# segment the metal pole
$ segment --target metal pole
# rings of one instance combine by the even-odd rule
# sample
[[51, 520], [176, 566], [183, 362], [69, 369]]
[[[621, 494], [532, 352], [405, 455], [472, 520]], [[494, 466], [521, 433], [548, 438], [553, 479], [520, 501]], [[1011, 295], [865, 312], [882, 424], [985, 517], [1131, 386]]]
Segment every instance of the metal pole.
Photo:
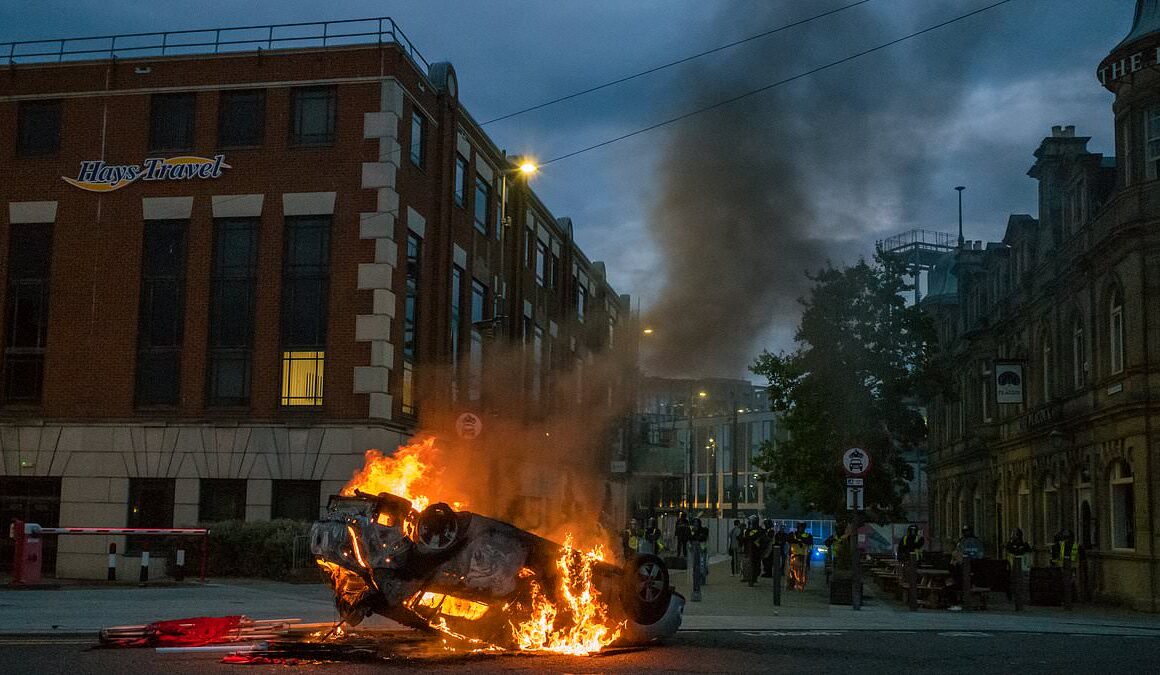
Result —
[[200, 562], [200, 580], [203, 584], [206, 580], [206, 575], [208, 552], [208, 529], [205, 534], [202, 536]]
[[1063, 550], [1061, 550], [1062, 563], [1061, 568], [1062, 586], [1062, 598], [1063, 608], [1070, 611], [1073, 607], [1072, 588], [1072, 563], [1068, 547], [1071, 545], [1065, 541], [1061, 544]]
[[917, 582], [917, 562], [913, 555], [908, 552], [904, 561], [904, 579], [907, 586], [907, 604], [910, 611], [916, 611], [918, 608], [918, 602], [916, 582]]
[[858, 545], [858, 534], [861, 524], [861, 512], [855, 509], [853, 517], [853, 527], [850, 541], [852, 556], [851, 597], [853, 610], [860, 610], [862, 605], [862, 576], [860, 560], [860, 553]]
[[964, 244], [962, 209], [962, 192], [967, 188], [964, 186], [958, 186], [954, 188], [958, 193], [958, 247], [962, 248]]
[[1022, 611], [1024, 604], [1024, 597], [1022, 555], [1017, 555], [1013, 557], [1013, 576], [1012, 580], [1014, 601], [1016, 611]]
[[738, 433], [739, 429], [739, 424], [737, 407], [735, 396], [731, 396], [732, 415], [731, 436], [731, 467], [732, 497], [731, 504], [732, 518], [737, 519], [739, 516], [739, 502], [738, 475], [740, 446]]
[[782, 580], [784, 576], [783, 564], [784, 545], [775, 545], [772, 562], [773, 590], [773, 602], [774, 606], [781, 606], [782, 584]]

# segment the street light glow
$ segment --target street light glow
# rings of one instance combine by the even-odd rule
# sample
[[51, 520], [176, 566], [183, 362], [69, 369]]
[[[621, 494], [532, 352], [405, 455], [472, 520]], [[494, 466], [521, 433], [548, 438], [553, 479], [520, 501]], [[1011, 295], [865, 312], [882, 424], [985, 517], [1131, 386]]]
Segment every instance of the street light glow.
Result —
[[707, 392], [703, 391], [699, 391], [701, 392], [698, 392], [698, 397], [702, 398], [706, 398], [708, 396]]
[[534, 174], [538, 171], [538, 166], [533, 162], [529, 160], [526, 160], [518, 166], [520, 172], [525, 176], [530, 176]]
[[651, 328], [646, 328], [641, 332], [645, 335], [652, 335], [655, 331]]

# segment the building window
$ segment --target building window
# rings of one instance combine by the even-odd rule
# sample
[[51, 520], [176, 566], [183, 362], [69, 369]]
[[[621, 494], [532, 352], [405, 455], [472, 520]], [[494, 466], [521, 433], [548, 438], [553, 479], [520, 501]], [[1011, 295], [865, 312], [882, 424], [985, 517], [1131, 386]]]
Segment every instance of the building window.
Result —
[[1032, 541], [1032, 527], [1031, 496], [1029, 488], [1026, 480], [1021, 480], [1017, 489], [1017, 517], [1018, 527], [1023, 531], [1025, 540]]
[[1042, 376], [1041, 380], [1042, 392], [1042, 403], [1049, 403], [1052, 399], [1052, 350], [1049, 336], [1046, 330], [1041, 336], [1040, 340], [1041, 350], [1041, 362]]
[[214, 223], [214, 249], [211, 279], [211, 301], [208, 343], [207, 405], [212, 406], [245, 406], [249, 404], [250, 392], [251, 354], [254, 326], [259, 221], [255, 219], [219, 219]]
[[1110, 474], [1110, 483], [1112, 548], [1135, 550], [1135, 517], [1134, 476], [1130, 466], [1125, 461], [1118, 461], [1113, 464]]
[[535, 231], [531, 226], [525, 229], [525, 234], [523, 256], [523, 261], [526, 268], [531, 269], [535, 268], [536, 252], [536, 245], [537, 239]]
[[541, 397], [543, 361], [543, 340], [544, 332], [541, 326], [535, 325], [533, 330], [532, 351], [532, 377], [530, 389], [530, 396], [532, 401], [539, 401]]
[[1119, 127], [1119, 151], [1117, 154], [1117, 161], [1119, 164], [1119, 174], [1124, 187], [1130, 186], [1134, 183], [1132, 176], [1133, 167], [1131, 154], [1133, 149], [1133, 144], [1131, 136], [1131, 127], [1128, 116], [1124, 116], [1120, 122]]
[[1109, 305], [1109, 342], [1110, 372], [1114, 375], [1123, 371], [1124, 365], [1123, 318], [1123, 295], [1118, 287], [1113, 292]]
[[1085, 384], [1086, 365], [1084, 343], [1084, 335], [1083, 326], [1081, 321], [1078, 317], [1073, 320], [1072, 341], [1072, 354], [1073, 388], [1078, 391], [1083, 388]]
[[547, 285], [549, 258], [550, 254], [547, 244], [541, 240], [537, 239], [535, 243], [535, 279], [537, 284], [546, 287]]
[[48, 323], [50, 273], [53, 226], [46, 224], [12, 224], [10, 228], [6, 314], [7, 335], [4, 357], [4, 402], [9, 403], [38, 403], [41, 398]]
[[321, 510], [320, 489], [320, 482], [316, 480], [272, 480], [272, 489], [271, 519], [287, 519], [310, 522], [317, 520]]
[[454, 200], [456, 206], [465, 207], [466, 203], [466, 198], [468, 175], [468, 161], [460, 155], [457, 155], [455, 165]]
[[417, 358], [418, 344], [418, 313], [421, 271], [421, 260], [422, 240], [413, 233], [409, 233], [407, 239], [406, 256], [404, 314], [402, 412], [408, 415], [416, 414], [414, 383], [414, 365]]
[[1160, 178], [1160, 106], [1154, 106], [1147, 111], [1147, 122], [1146, 127], [1147, 135], [1145, 151], [1146, 179], [1153, 180]]
[[297, 88], [292, 90], [291, 101], [291, 122], [290, 141], [292, 145], [305, 146], [333, 145], [335, 138], [337, 97], [336, 89], [331, 86]]
[[61, 114], [61, 103], [58, 99], [48, 101], [23, 101], [18, 104], [18, 120], [17, 155], [21, 157], [43, 157], [55, 155], [59, 149]]
[[477, 176], [475, 183], [474, 208], [474, 223], [475, 229], [486, 236], [489, 231], [489, 214], [491, 207], [491, 190], [489, 184], [481, 177]]
[[243, 90], [239, 91], [225, 91], [220, 94], [219, 109], [218, 146], [222, 148], [260, 146], [264, 139], [266, 96], [264, 90]]
[[576, 312], [577, 320], [582, 323], [584, 322], [586, 310], [588, 302], [588, 290], [583, 284], [577, 283], [577, 299]]
[[481, 399], [483, 368], [483, 340], [482, 329], [484, 325], [487, 296], [487, 287], [477, 280], [473, 279], [471, 289], [471, 328], [468, 360], [468, 400], [474, 402]]
[[417, 167], [422, 168], [424, 164], [426, 145], [426, 118], [416, 110], [413, 110], [411, 116], [410, 159], [411, 163]]
[[451, 398], [454, 403], [458, 400], [458, 373], [460, 354], [460, 343], [462, 316], [462, 294], [465, 271], [457, 265], [452, 268], [450, 295], [451, 293], [450, 310], [450, 341], [451, 363]]
[[1043, 490], [1043, 517], [1042, 540], [1044, 544], [1051, 544], [1055, 535], [1059, 530], [1061, 526], [1060, 500], [1058, 486], [1053, 476], [1048, 476], [1044, 479]]
[[198, 522], [202, 523], [217, 522], [229, 520], [244, 520], [246, 515], [246, 503], [247, 483], [246, 479], [201, 479], [199, 486], [199, 501]]
[[183, 220], [147, 221], [144, 227], [136, 383], [136, 400], [138, 405], [177, 405], [179, 401], [180, 369], [180, 355], [183, 335], [187, 221]]
[[[173, 521], [174, 505], [175, 480], [166, 478], [130, 478], [126, 528], [171, 528], [175, 525]], [[126, 539], [126, 555], [138, 554], [152, 545], [156, 548], [158, 541], [157, 537], [137, 536], [130, 535]]]
[[151, 97], [150, 140], [149, 147], [150, 151], [188, 151], [193, 149], [194, 143], [195, 115], [195, 105], [196, 99], [194, 93], [174, 93], [172, 94], [156, 94]]
[[282, 406], [321, 406], [323, 401], [324, 364], [327, 335], [327, 299], [329, 283], [329, 264], [330, 216], [300, 216], [286, 218], [286, 229], [282, 297], [282, 342], [283, 352], [281, 402]]

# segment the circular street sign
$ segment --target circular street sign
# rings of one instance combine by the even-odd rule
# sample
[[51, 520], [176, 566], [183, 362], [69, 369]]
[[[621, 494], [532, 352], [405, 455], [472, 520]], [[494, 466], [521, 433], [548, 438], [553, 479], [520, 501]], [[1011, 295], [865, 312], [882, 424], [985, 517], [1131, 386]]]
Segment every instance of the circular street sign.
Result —
[[869, 454], [864, 450], [860, 448], [850, 448], [844, 454], [842, 460], [843, 468], [848, 475], [855, 476], [861, 476], [868, 472], [871, 464], [871, 460]]
[[455, 427], [458, 436], [466, 440], [473, 440], [477, 438], [482, 431], [483, 424], [481, 418], [476, 414], [469, 412], [464, 412], [456, 418]]

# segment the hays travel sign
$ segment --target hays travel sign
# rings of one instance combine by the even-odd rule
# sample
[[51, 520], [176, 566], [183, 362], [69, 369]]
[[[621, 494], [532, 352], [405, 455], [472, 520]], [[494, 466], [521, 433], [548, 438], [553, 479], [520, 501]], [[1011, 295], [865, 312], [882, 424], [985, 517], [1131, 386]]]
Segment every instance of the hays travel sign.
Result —
[[124, 165], [110, 164], [100, 160], [81, 161], [76, 178], [62, 177], [63, 181], [81, 189], [94, 192], [110, 192], [139, 181], [178, 181], [194, 179], [212, 179], [221, 177], [225, 169], [232, 168], [223, 161], [225, 156], [220, 154], [210, 158], [191, 156], [184, 156], [164, 158], [147, 158], [142, 164]]

